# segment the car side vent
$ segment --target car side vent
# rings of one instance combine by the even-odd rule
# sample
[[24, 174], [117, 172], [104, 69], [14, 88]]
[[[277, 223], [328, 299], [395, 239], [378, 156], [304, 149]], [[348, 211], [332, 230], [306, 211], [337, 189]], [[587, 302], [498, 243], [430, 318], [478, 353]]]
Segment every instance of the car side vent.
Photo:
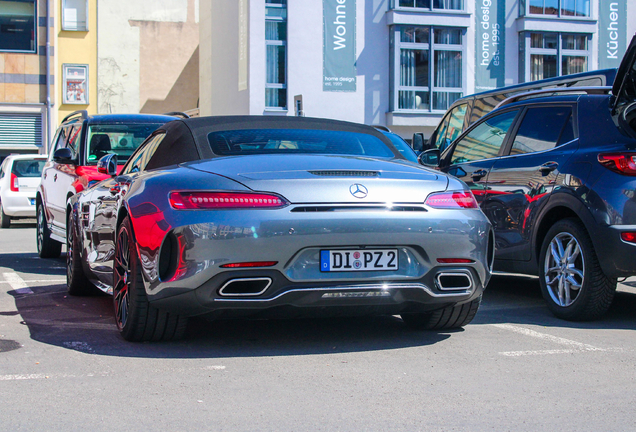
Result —
[[346, 177], [375, 177], [379, 176], [379, 171], [361, 171], [339, 170], [321, 170], [319, 171], [308, 171], [312, 174], [318, 176]]

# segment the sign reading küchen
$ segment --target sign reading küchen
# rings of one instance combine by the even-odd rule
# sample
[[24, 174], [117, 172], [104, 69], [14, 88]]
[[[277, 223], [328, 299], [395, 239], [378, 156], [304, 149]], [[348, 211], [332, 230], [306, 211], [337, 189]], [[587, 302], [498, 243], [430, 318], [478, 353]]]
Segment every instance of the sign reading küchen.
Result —
[[476, 74], [475, 81], [475, 90], [479, 92], [504, 86], [505, 78], [505, 0], [477, 0], [475, 18], [476, 16], [476, 29], [475, 70]]
[[356, 91], [356, 55], [355, 46], [356, 0], [323, 0], [323, 19], [324, 23], [323, 40], [323, 91]]
[[627, 0], [599, 0], [599, 69], [612, 68], [616, 68], [619, 66], [626, 49], [627, 36], [626, 23], [626, 4]]

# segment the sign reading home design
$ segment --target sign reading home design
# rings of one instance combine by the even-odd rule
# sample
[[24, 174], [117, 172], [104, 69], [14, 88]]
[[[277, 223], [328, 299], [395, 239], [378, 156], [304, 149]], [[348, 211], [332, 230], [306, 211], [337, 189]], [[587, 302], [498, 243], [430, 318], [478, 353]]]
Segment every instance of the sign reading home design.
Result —
[[619, 66], [626, 49], [627, 36], [626, 23], [626, 8], [627, 0], [600, 0], [599, 11], [599, 69], [612, 68], [616, 68]]
[[476, 92], [498, 88], [504, 86], [505, 78], [505, 0], [476, 0], [476, 33], [475, 37], [476, 45], [475, 72], [476, 70], [475, 87]]
[[355, 40], [356, 0], [323, 0], [323, 18], [324, 22], [323, 45], [323, 91], [356, 91], [356, 61]]

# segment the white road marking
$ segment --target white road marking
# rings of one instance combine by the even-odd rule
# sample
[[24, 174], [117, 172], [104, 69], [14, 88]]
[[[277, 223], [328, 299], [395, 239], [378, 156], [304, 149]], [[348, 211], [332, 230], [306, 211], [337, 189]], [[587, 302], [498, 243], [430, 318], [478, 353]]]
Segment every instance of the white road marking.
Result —
[[203, 370], [222, 370], [226, 369], [226, 366], [219, 365], [216, 365], [212, 366], [208, 366], [203, 368]]
[[[23, 279], [23, 282], [34, 283], [65, 283], [67, 279], [47, 279], [43, 280], [32, 280], [24, 281]], [[0, 284], [5, 283], [12, 284], [12, 282], [11, 281], [3, 280], [5, 281], [0, 281]], [[3, 276], [7, 274], [8, 273], [4, 273]]]
[[64, 342], [63, 345], [68, 348], [81, 352], [90, 353], [94, 353], [94, 350], [88, 343], [84, 342]]
[[41, 374], [15, 374], [13, 375], [0, 375], [0, 381], [17, 380], [24, 380], [41, 379], [45, 379], [47, 375]]
[[563, 338], [539, 332], [522, 327], [506, 324], [493, 324], [495, 327], [531, 337], [570, 347], [567, 349], [543, 350], [529, 351], [519, 351], [501, 352], [498, 354], [512, 357], [532, 355], [567, 354], [574, 353], [598, 351], [604, 352], [607, 351], [621, 351], [621, 349], [608, 349], [596, 347], [591, 345]]
[[33, 294], [33, 292], [28, 286], [24, 280], [16, 273], [11, 272], [9, 273], [3, 273], [3, 277], [7, 283], [8, 282], [11, 287], [16, 293], [23, 294]]

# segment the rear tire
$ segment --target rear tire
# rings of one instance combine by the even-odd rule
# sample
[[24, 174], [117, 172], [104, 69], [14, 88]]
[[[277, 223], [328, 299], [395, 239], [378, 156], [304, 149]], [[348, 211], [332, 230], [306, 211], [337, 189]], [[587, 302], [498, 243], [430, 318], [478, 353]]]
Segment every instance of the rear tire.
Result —
[[81, 296], [90, 295], [96, 292], [96, 288], [87, 278], [82, 265], [82, 254], [81, 243], [75, 234], [75, 230], [72, 224], [72, 214], [69, 212], [67, 227], [67, 252], [66, 257], [67, 273], [67, 290], [70, 295], [75, 296]]
[[605, 314], [610, 307], [616, 290], [617, 280], [609, 277], [604, 274], [601, 268], [591, 240], [585, 228], [578, 220], [570, 218], [559, 221], [550, 228], [542, 244], [539, 264], [541, 292], [550, 310], [559, 318], [566, 320], [577, 321], [594, 320]]
[[177, 340], [183, 338], [187, 325], [188, 318], [158, 309], [149, 303], [144, 286], [140, 263], [135, 244], [130, 220], [127, 216], [120, 226], [117, 233], [113, 271], [113, 294], [116, 322], [121, 335], [125, 340], [137, 342], [146, 341], [162, 341]]
[[417, 329], [443, 330], [452, 329], [457, 329], [463, 327], [471, 322], [475, 316], [480, 306], [482, 296], [481, 295], [476, 299], [467, 303], [459, 305], [451, 306], [431, 312], [425, 313], [405, 313], [400, 316], [409, 327]]
[[0, 205], [0, 227], [3, 228], [9, 228], [11, 223], [11, 217], [4, 212], [1, 202]]
[[42, 203], [37, 202], [36, 209], [37, 229], [36, 234], [37, 250], [40, 258], [58, 258], [61, 253], [62, 244], [50, 238], [50, 231], [48, 227]]

